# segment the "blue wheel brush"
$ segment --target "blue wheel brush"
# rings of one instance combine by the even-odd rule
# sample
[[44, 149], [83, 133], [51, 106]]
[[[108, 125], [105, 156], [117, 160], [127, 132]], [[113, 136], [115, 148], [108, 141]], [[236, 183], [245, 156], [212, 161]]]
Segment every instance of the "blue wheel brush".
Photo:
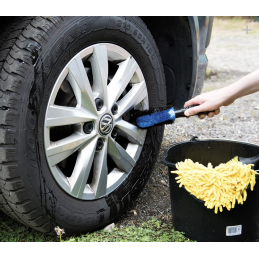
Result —
[[[174, 107], [170, 107], [156, 108], [152, 110], [138, 111], [136, 111], [133, 115], [133, 123], [137, 126], [142, 129], [144, 129], [157, 125], [169, 124], [173, 123], [175, 119], [181, 117], [185, 117], [184, 112], [188, 109], [195, 106], [191, 106], [178, 110], [174, 110]], [[208, 111], [209, 112], [203, 112], [195, 115], [207, 114], [210, 112]]]

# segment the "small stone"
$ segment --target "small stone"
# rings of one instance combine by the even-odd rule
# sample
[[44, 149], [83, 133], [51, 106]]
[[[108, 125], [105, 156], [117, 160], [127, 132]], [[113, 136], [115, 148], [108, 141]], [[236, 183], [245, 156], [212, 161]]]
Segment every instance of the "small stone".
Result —
[[255, 106], [257, 107], [254, 107], [254, 109], [259, 110], [259, 106]]
[[167, 183], [163, 180], [161, 180], [161, 183], [166, 186], [167, 186]]
[[115, 225], [113, 222], [112, 224], [108, 225], [103, 229], [106, 231], [111, 232], [114, 227], [115, 229]]
[[130, 212], [134, 214], [134, 215], [138, 215], [137, 214], [136, 210], [131, 210]]

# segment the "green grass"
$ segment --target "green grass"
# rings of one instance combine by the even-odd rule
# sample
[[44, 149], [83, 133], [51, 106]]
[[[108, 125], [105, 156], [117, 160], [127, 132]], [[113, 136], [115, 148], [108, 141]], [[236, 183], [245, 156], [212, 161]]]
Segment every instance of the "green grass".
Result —
[[[69, 242], [193, 242], [187, 238], [180, 232], [173, 230], [172, 225], [163, 223], [153, 217], [149, 222], [143, 223], [141, 227], [137, 227], [133, 226], [117, 228], [116, 227], [110, 232], [105, 231], [101, 230], [95, 232], [72, 237], [62, 238], [62, 241]], [[23, 225], [17, 222], [4, 214], [0, 212], [0, 242], [60, 242], [59, 238], [43, 234], [37, 231]]]
[[60, 240], [56, 237], [45, 235], [20, 223], [19, 223], [6, 215], [4, 213], [0, 212], [0, 242], [49, 242], [58, 241]]

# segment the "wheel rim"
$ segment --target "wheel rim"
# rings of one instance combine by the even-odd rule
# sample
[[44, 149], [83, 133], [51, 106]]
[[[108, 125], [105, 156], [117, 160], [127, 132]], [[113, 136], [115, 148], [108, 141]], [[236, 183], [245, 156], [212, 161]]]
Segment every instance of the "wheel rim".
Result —
[[93, 45], [84, 49], [70, 60], [59, 76], [51, 93], [45, 116], [44, 131], [45, 152], [50, 170], [58, 184], [70, 195], [79, 199], [88, 200], [97, 199], [108, 194], [118, 187], [130, 173], [140, 155], [146, 136], [146, 130], [141, 130], [130, 122], [130, 110], [135, 109], [148, 109], [148, 93], [143, 75], [136, 61], [126, 50], [114, 44], [105, 43]]

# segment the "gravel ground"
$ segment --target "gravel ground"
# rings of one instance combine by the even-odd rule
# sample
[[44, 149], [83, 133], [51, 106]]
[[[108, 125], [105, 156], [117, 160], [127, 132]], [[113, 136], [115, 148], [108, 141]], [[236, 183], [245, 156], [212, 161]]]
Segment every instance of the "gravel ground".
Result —
[[[170, 221], [171, 217], [170, 197], [168, 181], [168, 174], [167, 167], [161, 163], [161, 158], [165, 149], [173, 144], [190, 140], [192, 136], [197, 136], [201, 139], [212, 138], [219, 138], [243, 141], [259, 144], [259, 107], [259, 92], [252, 95], [244, 97], [239, 99], [229, 106], [221, 108], [221, 113], [213, 118], [208, 118], [201, 120], [195, 116], [188, 119], [182, 118], [177, 119], [173, 125], [166, 125], [163, 141], [158, 160], [150, 178], [146, 186], [138, 198], [132, 205], [130, 209], [115, 223], [118, 226], [136, 225], [139, 226], [143, 222], [148, 220], [153, 216], [163, 221]], [[204, 83], [203, 92], [209, 91], [226, 86], [236, 81], [259, 67], [259, 50], [258, 46], [259, 38], [259, 23], [239, 19], [225, 20], [215, 18], [214, 22], [211, 41], [206, 53], [209, 60], [208, 69], [211, 73]], [[247, 24], [251, 30], [246, 34], [244, 30]]]

